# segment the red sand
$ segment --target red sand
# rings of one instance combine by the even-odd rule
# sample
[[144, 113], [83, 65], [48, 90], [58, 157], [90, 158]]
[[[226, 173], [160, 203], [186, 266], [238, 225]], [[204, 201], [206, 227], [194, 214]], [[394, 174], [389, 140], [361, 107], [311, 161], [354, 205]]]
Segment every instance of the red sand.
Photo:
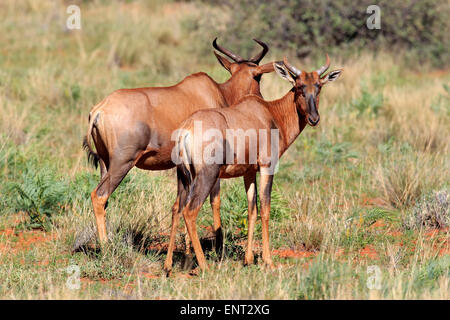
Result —
[[375, 260], [379, 259], [378, 254], [375, 249], [371, 245], [367, 245], [366, 247], [361, 250], [360, 250], [359, 254], [363, 257], [366, 257]]

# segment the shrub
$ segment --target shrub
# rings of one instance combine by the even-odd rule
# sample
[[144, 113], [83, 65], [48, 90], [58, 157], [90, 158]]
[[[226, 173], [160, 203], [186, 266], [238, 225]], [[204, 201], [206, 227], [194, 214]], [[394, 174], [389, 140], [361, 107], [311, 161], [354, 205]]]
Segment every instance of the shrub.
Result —
[[30, 220], [23, 225], [29, 228], [39, 228], [46, 229], [50, 226], [50, 222], [52, 215], [61, 211], [68, 200], [67, 193], [67, 184], [55, 175], [53, 168], [44, 166], [38, 169], [33, 165], [28, 165], [22, 175], [22, 182], [14, 182], [10, 184], [9, 190], [14, 199], [13, 210], [18, 211], [23, 211], [27, 213]]
[[351, 149], [352, 145], [348, 142], [336, 143], [334, 144], [325, 138], [324, 138], [315, 143], [314, 150], [320, 161], [331, 165], [342, 162], [351, 158], [358, 158], [358, 153]]
[[423, 194], [429, 192], [432, 188], [440, 185], [446, 177], [433, 168], [440, 167], [439, 158], [424, 154], [416, 154], [411, 152], [410, 147], [406, 145], [398, 150], [392, 150], [390, 154], [384, 156], [383, 159], [374, 170], [374, 186], [381, 194], [385, 201], [395, 208], [407, 207], [415, 204]]
[[286, 229], [286, 234], [290, 236], [286, 240], [290, 248], [297, 249], [302, 249], [310, 251], [317, 251], [321, 249], [322, 244], [324, 240], [324, 230], [322, 225], [318, 225], [313, 223], [313, 221], [303, 221], [298, 218], [294, 218], [292, 222], [287, 225]]
[[[230, 230], [234, 230], [239, 227], [241, 235], [247, 235], [248, 229], [248, 206], [246, 193], [242, 181], [234, 182], [226, 185], [222, 193], [221, 207], [222, 223]], [[277, 189], [276, 185], [274, 185], [271, 198], [271, 209], [270, 220], [279, 222], [288, 217], [290, 210], [287, 205], [287, 201], [282, 196]], [[258, 209], [260, 213], [259, 198], [258, 198]], [[258, 229], [261, 227], [257, 224], [256, 228]]]
[[380, 0], [376, 3], [381, 9], [381, 29], [367, 29], [366, 22], [369, 16], [366, 12], [368, 6], [374, 4], [371, 0], [360, 1], [356, 4], [351, 0], [338, 1], [322, 0], [303, 0], [299, 1], [285, 0], [275, 0], [268, 2], [256, 0], [243, 1], [233, 0], [216, 0], [212, 3], [219, 4], [230, 12], [231, 18], [223, 22], [207, 17], [198, 21], [206, 25], [197, 30], [210, 30], [217, 34], [224, 34], [227, 45], [247, 49], [246, 55], [253, 47], [249, 39], [257, 37], [284, 51], [289, 50], [294, 51], [299, 58], [318, 53], [348, 50], [353, 52], [365, 48], [373, 50], [385, 47], [391, 51], [393, 47], [413, 50], [418, 58], [432, 60], [435, 64], [448, 63], [448, 49], [449, 44], [448, 25], [449, 6], [445, 0], [399, 1]]
[[338, 263], [328, 259], [323, 256], [320, 256], [314, 260], [308, 268], [301, 280], [299, 287], [297, 289], [297, 299], [329, 299], [333, 294], [336, 289], [334, 284], [339, 281], [345, 285], [349, 285], [354, 280], [351, 275], [355, 273], [354, 268], [352, 273], [350, 272], [352, 269], [347, 263]]
[[100, 179], [98, 174], [94, 174], [91, 172], [81, 172], [77, 173], [70, 183], [70, 189], [71, 191], [69, 196], [71, 203], [78, 199], [82, 201], [86, 201], [90, 203], [91, 199], [90, 194], [99, 183]]
[[417, 203], [413, 209], [411, 214], [407, 216], [404, 222], [405, 229], [419, 229], [423, 227], [434, 228], [444, 228], [450, 226], [450, 192], [443, 190], [423, 197], [421, 201]]
[[383, 105], [384, 98], [382, 93], [371, 94], [364, 82], [361, 86], [361, 97], [358, 99], [354, 99], [351, 104], [354, 109], [358, 110], [360, 115], [365, 114], [371, 115], [373, 116], [377, 116], [380, 109]]
[[448, 277], [450, 274], [450, 259], [448, 255], [437, 259], [429, 261], [422, 266], [412, 275], [414, 280], [412, 284], [418, 291], [424, 287], [435, 287], [441, 277]]
[[[170, 230], [171, 213], [170, 206], [173, 202], [173, 193], [160, 191], [166, 189], [165, 176], [152, 177], [140, 171], [128, 174], [108, 200], [107, 208], [106, 227], [109, 239], [121, 234], [121, 241], [139, 250], [145, 251], [148, 246], [160, 241], [164, 238], [163, 234]], [[85, 203], [89, 211], [93, 211], [90, 196], [91, 191], [97, 186], [99, 179], [98, 174], [83, 172], [76, 175], [71, 184], [72, 201], [75, 208], [79, 202]], [[97, 231], [93, 214], [89, 216], [89, 223], [77, 224], [74, 235], [72, 251], [83, 251], [95, 246], [97, 238], [96, 233]]]
[[101, 250], [94, 250], [86, 251], [87, 254], [76, 254], [73, 256], [74, 262], [84, 265], [81, 271], [81, 276], [91, 279], [119, 279], [123, 277], [127, 271], [134, 267], [139, 258], [133, 251], [131, 246], [123, 240], [125, 235], [122, 232], [110, 235], [110, 241], [103, 246]]
[[375, 208], [365, 209], [364, 210], [356, 209], [352, 216], [349, 217], [348, 220], [351, 224], [358, 224], [366, 227], [370, 226], [379, 220], [383, 220], [387, 222], [392, 223], [397, 220], [397, 212], [384, 208], [376, 207]]

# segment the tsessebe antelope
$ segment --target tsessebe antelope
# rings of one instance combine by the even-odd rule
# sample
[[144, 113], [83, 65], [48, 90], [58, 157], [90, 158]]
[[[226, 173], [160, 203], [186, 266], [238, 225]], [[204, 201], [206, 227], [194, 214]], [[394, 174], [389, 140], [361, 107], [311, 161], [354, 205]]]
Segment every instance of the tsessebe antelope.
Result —
[[[168, 87], [154, 87], [116, 90], [93, 108], [89, 115], [89, 128], [83, 144], [95, 166], [100, 163], [101, 181], [91, 194], [100, 242], [107, 241], [105, 222], [107, 200], [133, 166], [146, 170], [166, 170], [175, 166], [171, 159], [171, 152], [174, 146], [171, 135], [181, 122], [194, 112], [201, 109], [226, 107], [235, 103], [246, 94], [261, 95], [259, 84], [262, 74], [273, 71], [272, 63], [257, 66], [268, 51], [267, 45], [255, 39], [255, 41], [263, 47], [262, 51], [250, 59], [245, 59], [220, 46], [216, 42], [217, 37], [213, 42], [213, 47], [233, 60], [232, 62], [214, 52], [221, 65], [231, 73], [231, 78], [224, 83], [217, 83], [204, 72], [192, 74], [176, 85]], [[214, 227], [217, 235], [220, 231], [220, 184], [217, 180], [216, 184], [211, 190], [211, 202], [214, 214]], [[95, 154], [89, 142], [91, 134], [96, 148]], [[173, 207], [173, 213], [178, 212], [178, 200]]]
[[[332, 71], [323, 76], [330, 64], [328, 56], [325, 65], [313, 72], [301, 71], [288, 63], [285, 57], [284, 62], [275, 62], [274, 67], [280, 77], [290, 82], [294, 86], [285, 96], [278, 100], [266, 102], [260, 96], [248, 95], [235, 105], [224, 109], [209, 109], [196, 112], [181, 125], [177, 142], [175, 147], [179, 156], [178, 161], [179, 180], [182, 211], [200, 269], [207, 267], [196, 229], [196, 219], [200, 208], [219, 178], [230, 178], [243, 176], [248, 200], [248, 240], [244, 264], [253, 264], [252, 242], [257, 212], [256, 172], [260, 171], [259, 190], [262, 222], [263, 260], [268, 266], [273, 267], [269, 245], [269, 223], [271, 192], [274, 168], [279, 159], [302, 131], [306, 125], [316, 126], [320, 119], [318, 111], [319, 94], [323, 85], [338, 78], [343, 70]], [[234, 139], [237, 135], [229, 135], [229, 131], [240, 132], [246, 135], [244, 143], [235, 146]], [[252, 143], [258, 146], [252, 150]], [[201, 129], [197, 128], [201, 123]]]

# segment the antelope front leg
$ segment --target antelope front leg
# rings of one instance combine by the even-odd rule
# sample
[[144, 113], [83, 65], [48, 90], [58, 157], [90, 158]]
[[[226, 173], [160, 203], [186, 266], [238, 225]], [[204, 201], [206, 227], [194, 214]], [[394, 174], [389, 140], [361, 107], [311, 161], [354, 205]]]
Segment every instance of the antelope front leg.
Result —
[[261, 209], [262, 231], [262, 239], [263, 249], [262, 258], [265, 264], [273, 269], [274, 266], [272, 261], [270, 248], [269, 243], [269, 230], [270, 208], [271, 194], [273, 179], [273, 175], [268, 175], [261, 172], [260, 179], [260, 201]]
[[247, 248], [245, 256], [244, 265], [248, 265], [253, 264], [254, 260], [253, 249], [253, 240], [254, 228], [257, 217], [257, 203], [256, 176], [256, 172], [255, 172], [248, 175], [244, 176], [244, 182], [247, 195], [248, 205], [248, 237]]

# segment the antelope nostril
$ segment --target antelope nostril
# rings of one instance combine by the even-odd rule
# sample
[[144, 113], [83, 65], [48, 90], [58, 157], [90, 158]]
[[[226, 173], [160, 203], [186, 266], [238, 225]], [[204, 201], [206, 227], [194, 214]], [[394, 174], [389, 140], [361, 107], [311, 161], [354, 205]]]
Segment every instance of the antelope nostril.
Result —
[[310, 116], [308, 116], [308, 120], [310, 124], [314, 126], [317, 125], [318, 121], [319, 123], [320, 118], [319, 116], [316, 118], [315, 119]]

